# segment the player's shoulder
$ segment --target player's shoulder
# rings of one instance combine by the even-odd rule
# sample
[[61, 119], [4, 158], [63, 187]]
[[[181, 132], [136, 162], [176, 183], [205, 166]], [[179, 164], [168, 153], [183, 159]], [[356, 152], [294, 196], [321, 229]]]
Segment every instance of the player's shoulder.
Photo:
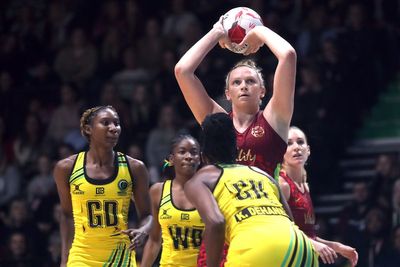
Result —
[[56, 163], [55, 168], [58, 169], [63, 170], [67, 170], [72, 169], [77, 158], [78, 154], [75, 154], [60, 160]]
[[145, 165], [143, 161], [132, 157], [126, 154], [125, 155], [127, 159], [127, 160], [132, 167], [144, 166]]
[[202, 168], [198, 170], [197, 174], [208, 174], [219, 173], [221, 172], [223, 168], [216, 165], [213, 165], [209, 164], [211, 165], [206, 165], [202, 167]]
[[150, 187], [149, 192], [153, 205], [159, 205], [161, 199], [162, 193], [163, 195], [164, 182], [159, 182], [154, 184]]
[[151, 186], [149, 192], [151, 193], [149, 194], [154, 194], [161, 193], [162, 190], [164, 185], [164, 182], [158, 182], [156, 183], [155, 183]]

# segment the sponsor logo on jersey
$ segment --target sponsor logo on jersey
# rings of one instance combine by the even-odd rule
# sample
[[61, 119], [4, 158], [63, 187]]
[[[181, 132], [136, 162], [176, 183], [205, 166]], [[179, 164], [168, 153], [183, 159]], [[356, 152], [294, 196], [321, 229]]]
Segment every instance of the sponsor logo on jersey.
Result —
[[244, 162], [249, 162], [251, 163], [255, 162], [256, 156], [257, 155], [252, 154], [251, 148], [246, 151], [242, 149], [240, 149], [236, 160], [239, 163], [243, 161]]
[[103, 187], [96, 187], [96, 195], [104, 195], [105, 193], [105, 188]]
[[254, 137], [258, 138], [263, 137], [265, 133], [264, 129], [260, 126], [256, 126], [251, 129], [251, 133]]
[[72, 184], [74, 187], [73, 192], [71, 193], [75, 194], [80, 195], [84, 194], [84, 191], [80, 190], [79, 186], [80, 187], [83, 183], [79, 183], [81, 184]]
[[187, 213], [181, 213], [181, 220], [183, 221], [184, 220], [189, 221], [190, 219], [190, 215]]
[[159, 218], [162, 219], [170, 219], [173, 217], [168, 214], [167, 213], [169, 209], [169, 208], [167, 209], [161, 209], [162, 211], [162, 213]]
[[121, 179], [118, 183], [118, 187], [119, 191], [117, 192], [119, 196], [123, 196], [127, 195], [127, 192], [129, 184], [127, 180], [123, 179]]

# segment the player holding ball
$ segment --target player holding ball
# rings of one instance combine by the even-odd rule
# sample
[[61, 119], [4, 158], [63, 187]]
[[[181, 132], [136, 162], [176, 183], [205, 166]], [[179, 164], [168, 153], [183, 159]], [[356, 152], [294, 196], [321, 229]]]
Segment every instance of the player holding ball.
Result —
[[[266, 26], [258, 25], [249, 30], [238, 47], [246, 46], [245, 49], [235, 50], [246, 55], [255, 53], [265, 45], [278, 60], [273, 79], [273, 93], [264, 110], [260, 110], [260, 104], [266, 93], [265, 83], [260, 69], [253, 60], [247, 59], [242, 60], [235, 64], [226, 76], [224, 89], [226, 97], [232, 104], [232, 110], [229, 114], [232, 119], [236, 131], [238, 154], [236, 159], [237, 163], [258, 167], [273, 176], [277, 164], [281, 162], [286, 151], [288, 132], [293, 112], [297, 55], [294, 48], [284, 39]], [[181, 90], [188, 105], [200, 125], [208, 114], [220, 112], [227, 112], [209, 96], [205, 87], [195, 74], [196, 70], [205, 57], [218, 43], [223, 48], [234, 49], [231, 41], [228, 37], [228, 32], [226, 23], [228, 14], [224, 14], [207, 33], [184, 54], [175, 67], [175, 75]], [[333, 264], [335, 253], [322, 244], [314, 244], [318, 252], [323, 252], [322, 260]], [[205, 251], [204, 245], [199, 254], [198, 266], [205, 266]], [[238, 24], [241, 16], [236, 14]]]

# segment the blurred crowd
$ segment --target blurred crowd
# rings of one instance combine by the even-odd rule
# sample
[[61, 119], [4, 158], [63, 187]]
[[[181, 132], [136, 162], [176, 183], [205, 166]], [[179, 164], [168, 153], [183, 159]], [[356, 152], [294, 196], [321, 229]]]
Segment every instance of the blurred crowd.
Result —
[[[281, 35], [295, 47], [298, 55], [297, 81], [293, 124], [299, 126], [307, 133], [315, 158], [308, 171], [313, 192], [328, 192], [342, 183], [335, 164], [362, 124], [363, 119], [389, 82], [400, 70], [400, 57], [398, 49], [400, 42], [400, 2], [387, 0], [306, 0], [236, 1], [232, 0], [196, 1], [173, 0], [163, 1], [121, 0], [13, 0], [0, 2], [0, 266], [59, 266], [60, 254], [60, 240], [58, 226], [60, 208], [52, 173], [55, 162], [88, 147], [79, 130], [79, 120], [83, 110], [94, 105], [113, 105], [120, 114], [122, 133], [117, 149], [145, 162], [150, 171], [152, 184], [157, 181], [163, 160], [168, 153], [171, 139], [179, 132], [188, 132], [198, 137], [198, 126], [186, 105], [174, 77], [174, 67], [181, 55], [211, 27], [223, 13], [236, 6], [247, 6], [258, 12], [266, 25]], [[399, 173], [394, 171], [386, 185], [379, 179], [354, 185], [355, 196], [351, 205], [345, 207], [339, 228], [325, 232], [340, 238], [354, 238], [348, 241], [361, 251], [368, 261], [358, 266], [381, 266], [379, 257], [397, 248], [397, 262], [400, 262], [400, 190]], [[214, 88], [208, 93], [224, 105], [224, 75], [241, 56], [216, 47], [199, 68], [197, 75], [207, 82], [206, 88]], [[263, 69], [269, 91], [273, 90], [272, 81], [276, 60], [264, 49], [252, 56]], [[358, 192], [364, 190], [368, 196], [360, 202]], [[398, 164], [398, 155], [390, 158]], [[131, 224], [136, 224], [133, 216]]]

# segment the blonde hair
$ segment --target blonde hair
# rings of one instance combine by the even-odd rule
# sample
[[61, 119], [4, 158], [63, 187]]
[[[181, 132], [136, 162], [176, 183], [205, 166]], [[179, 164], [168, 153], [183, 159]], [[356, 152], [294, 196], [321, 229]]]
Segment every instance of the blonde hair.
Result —
[[232, 71], [239, 67], [247, 67], [252, 69], [255, 70], [260, 81], [261, 87], [265, 87], [265, 84], [263, 76], [261, 71], [263, 70], [259, 67], [257, 65], [255, 61], [251, 59], [243, 59], [236, 63], [230, 70], [226, 76], [225, 81], [225, 89], [228, 89], [229, 85], [229, 81], [230, 75]]

